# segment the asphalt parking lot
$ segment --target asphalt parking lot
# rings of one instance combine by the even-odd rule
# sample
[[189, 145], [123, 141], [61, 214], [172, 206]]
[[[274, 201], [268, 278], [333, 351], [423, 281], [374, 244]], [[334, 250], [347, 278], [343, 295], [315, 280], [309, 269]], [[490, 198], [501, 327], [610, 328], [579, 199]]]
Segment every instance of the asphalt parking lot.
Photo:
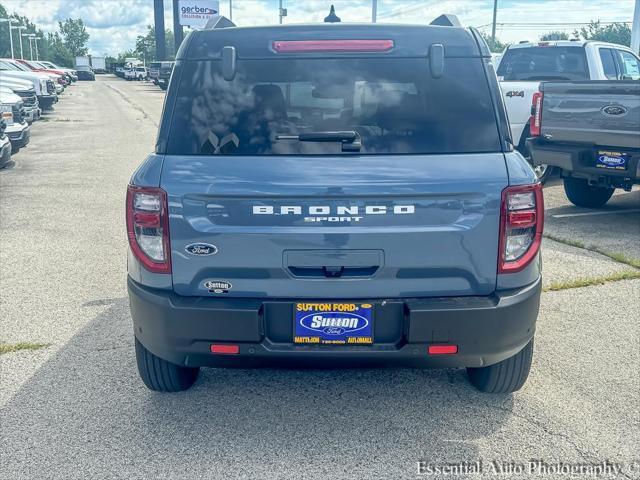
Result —
[[[45, 346], [0, 355], [0, 479], [36, 478], [418, 478], [418, 461], [436, 465], [482, 461], [487, 479], [499, 463], [506, 469], [497, 478], [560, 478], [552, 474], [508, 473], [509, 465], [527, 464], [532, 458], [548, 464], [614, 464], [622, 470], [604, 478], [640, 478], [640, 279], [620, 279], [639, 276], [640, 263], [640, 190], [617, 194], [604, 209], [596, 211], [574, 207], [566, 199], [559, 183], [545, 189], [547, 239], [543, 244], [545, 281], [531, 376], [522, 391], [504, 397], [478, 393], [469, 385], [462, 370], [374, 369], [309, 370], [205, 370], [192, 390], [178, 394], [157, 394], [147, 390], [137, 376], [126, 292], [126, 239], [124, 221], [124, 196], [127, 179], [153, 146], [165, 92], [150, 84], [100, 76], [96, 82], [79, 82], [33, 131], [32, 141], [0, 175], [0, 342], [41, 344]], [[447, 478], [480, 478], [471, 472]]]

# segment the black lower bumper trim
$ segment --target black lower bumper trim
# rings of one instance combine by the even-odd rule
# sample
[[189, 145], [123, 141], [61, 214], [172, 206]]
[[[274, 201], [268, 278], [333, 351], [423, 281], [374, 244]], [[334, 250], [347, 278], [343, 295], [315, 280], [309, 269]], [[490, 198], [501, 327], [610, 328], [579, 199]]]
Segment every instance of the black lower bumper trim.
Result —
[[[170, 292], [145, 287], [128, 278], [128, 288], [135, 335], [146, 348], [156, 355], [175, 364], [193, 366], [260, 366], [282, 363], [317, 366], [379, 364], [400, 364], [445, 367], [476, 367], [496, 363], [515, 354], [529, 342], [534, 334], [541, 289], [541, 279], [521, 289], [498, 292], [486, 297], [458, 297], [369, 300], [374, 306], [374, 344], [364, 346], [340, 346], [296, 345], [292, 343], [294, 300], [182, 297]], [[453, 355], [427, 356], [427, 347], [431, 344], [453, 344], [458, 346], [458, 353]], [[215, 355], [210, 353], [211, 343], [239, 344], [241, 351], [236, 355]]]
[[[546, 142], [543, 138], [528, 138], [527, 143], [534, 165], [548, 165], [560, 168], [563, 176], [569, 176], [586, 179], [595, 184], [599, 184], [603, 186], [624, 187], [640, 182], [640, 152], [635, 149], [616, 147], [603, 147], [591, 145], [569, 144]], [[596, 168], [596, 154], [598, 150], [623, 151], [629, 155], [628, 167], [622, 170]]]

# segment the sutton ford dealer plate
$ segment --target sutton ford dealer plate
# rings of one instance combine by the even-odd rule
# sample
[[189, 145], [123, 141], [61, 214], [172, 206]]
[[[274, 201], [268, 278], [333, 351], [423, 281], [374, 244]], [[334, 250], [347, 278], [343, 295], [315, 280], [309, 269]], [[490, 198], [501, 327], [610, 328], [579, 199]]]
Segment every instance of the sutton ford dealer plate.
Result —
[[294, 325], [294, 344], [318, 344], [341, 345], [373, 344], [373, 338], [373, 305], [366, 303], [346, 303], [320, 302], [316, 303], [295, 303]]
[[627, 153], [614, 151], [608, 151], [598, 150], [596, 157], [596, 167], [599, 168], [615, 170], [625, 170], [628, 164], [629, 156]]

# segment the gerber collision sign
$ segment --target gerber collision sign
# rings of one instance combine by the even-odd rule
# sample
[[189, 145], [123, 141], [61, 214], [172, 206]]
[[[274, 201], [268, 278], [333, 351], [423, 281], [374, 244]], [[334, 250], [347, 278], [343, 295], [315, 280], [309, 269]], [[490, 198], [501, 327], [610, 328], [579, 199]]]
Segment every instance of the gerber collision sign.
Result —
[[180, 25], [188, 26], [194, 29], [200, 29], [204, 28], [209, 20], [215, 16], [219, 15], [219, 0], [179, 0], [179, 11]]

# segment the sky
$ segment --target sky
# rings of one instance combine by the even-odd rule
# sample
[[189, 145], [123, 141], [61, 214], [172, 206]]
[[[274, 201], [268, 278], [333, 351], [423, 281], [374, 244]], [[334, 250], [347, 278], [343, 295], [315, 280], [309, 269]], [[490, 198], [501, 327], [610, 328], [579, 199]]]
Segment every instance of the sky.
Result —
[[[0, 0], [1, 4], [11, 13], [25, 15], [45, 31], [56, 31], [58, 21], [68, 18], [82, 18], [90, 35], [89, 50], [92, 55], [116, 54], [134, 48], [136, 36], [146, 33], [146, 27], [153, 24], [153, 0]], [[502, 41], [511, 43], [523, 40], [537, 40], [541, 34], [553, 30], [562, 30], [572, 33], [578, 25], [553, 25], [557, 23], [586, 23], [592, 20], [600, 20], [604, 22], [631, 22], [633, 16], [634, 0], [498, 0], [498, 23], [537, 23], [543, 25], [498, 25], [497, 36]], [[442, 13], [452, 13], [457, 15], [464, 26], [482, 27], [483, 31], [490, 32], [494, 0], [378, 0], [378, 21], [397, 23], [427, 23]], [[335, 5], [337, 14], [344, 22], [371, 22], [371, 0], [283, 0], [283, 6], [289, 11], [284, 23], [321, 22], [328, 13], [331, 4]], [[233, 0], [233, 22], [240, 26], [278, 24], [278, 0]], [[165, 27], [172, 28], [172, 0], [165, 0]], [[229, 16], [229, 0], [220, 0], [221, 15]]]

